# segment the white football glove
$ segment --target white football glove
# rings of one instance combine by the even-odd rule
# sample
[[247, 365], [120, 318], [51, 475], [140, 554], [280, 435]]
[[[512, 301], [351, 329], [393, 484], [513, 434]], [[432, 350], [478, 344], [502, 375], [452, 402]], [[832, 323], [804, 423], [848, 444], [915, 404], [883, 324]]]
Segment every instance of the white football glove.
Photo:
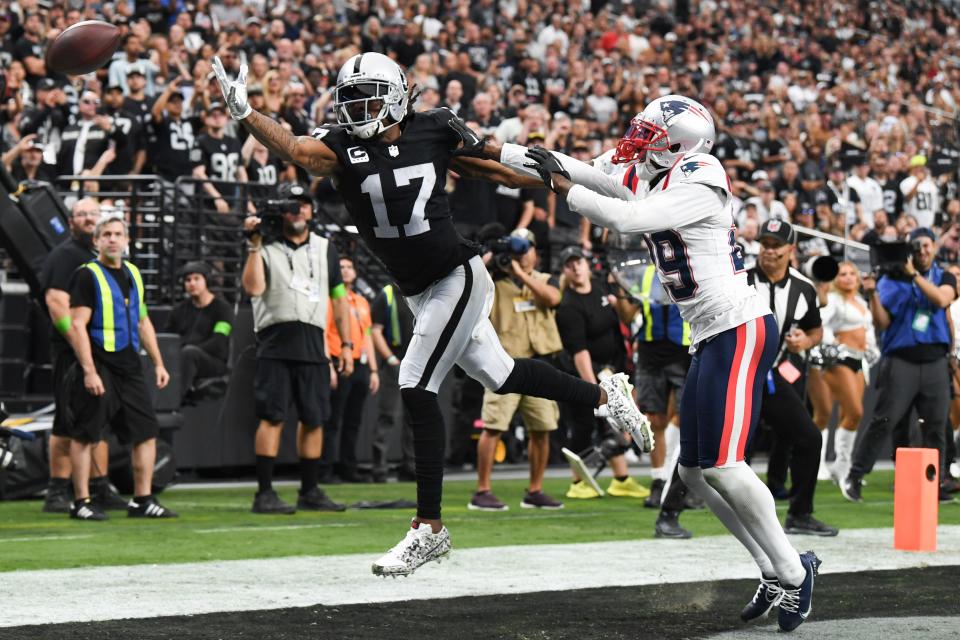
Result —
[[246, 78], [248, 69], [246, 64], [241, 66], [237, 79], [230, 81], [219, 57], [215, 56], [213, 64], [213, 70], [221, 89], [228, 110], [232, 118], [236, 120], [243, 120], [253, 111], [247, 100]]

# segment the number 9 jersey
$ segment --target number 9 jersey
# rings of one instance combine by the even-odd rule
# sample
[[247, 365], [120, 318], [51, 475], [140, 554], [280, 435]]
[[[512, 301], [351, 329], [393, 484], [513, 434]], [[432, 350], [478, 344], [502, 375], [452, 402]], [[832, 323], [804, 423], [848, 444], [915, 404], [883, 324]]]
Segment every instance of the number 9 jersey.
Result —
[[[567, 196], [568, 206], [596, 223], [623, 233], [642, 233], [658, 268], [661, 282], [691, 327], [691, 343], [695, 345], [722, 332], [770, 313], [768, 305], [749, 282], [735, 238], [734, 216], [729, 182], [720, 161], [708, 154], [690, 153], [680, 158], [671, 169], [657, 176], [646, 191], [633, 164], [619, 178], [619, 184], [593, 190], [579, 184], [572, 187]], [[571, 173], [575, 182], [580, 182], [583, 166], [562, 157], [563, 164]]]
[[449, 109], [435, 109], [406, 116], [400, 125], [402, 132], [399, 138], [390, 143], [372, 139], [364, 140], [352, 137], [344, 129], [320, 127], [313, 134], [338, 156], [339, 164], [335, 179], [348, 211], [367, 245], [384, 264], [405, 295], [418, 294], [478, 252], [461, 238], [454, 228], [445, 187], [447, 170], [460, 138], [447, 122], [455, 116]]

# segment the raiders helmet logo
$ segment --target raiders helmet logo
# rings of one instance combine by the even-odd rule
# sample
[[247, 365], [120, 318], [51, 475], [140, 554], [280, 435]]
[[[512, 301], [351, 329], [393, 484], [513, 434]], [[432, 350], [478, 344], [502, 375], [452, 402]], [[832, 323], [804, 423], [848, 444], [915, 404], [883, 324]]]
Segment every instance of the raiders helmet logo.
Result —
[[388, 152], [391, 157], [397, 157], [399, 154], [399, 150], [397, 145], [392, 145], [388, 147]]
[[781, 225], [781, 221], [778, 219], [772, 219], [768, 221], [768, 229], [770, 232], [777, 233], [780, 231]]

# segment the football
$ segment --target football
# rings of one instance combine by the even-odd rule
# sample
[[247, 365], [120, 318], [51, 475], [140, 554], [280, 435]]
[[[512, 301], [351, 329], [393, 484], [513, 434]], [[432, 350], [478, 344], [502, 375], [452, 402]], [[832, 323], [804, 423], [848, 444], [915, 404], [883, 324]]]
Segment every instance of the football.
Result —
[[103, 21], [89, 20], [76, 23], [60, 33], [48, 47], [46, 55], [47, 68], [69, 75], [80, 75], [94, 71], [102, 67], [109, 61], [119, 45], [122, 33], [118, 27]]

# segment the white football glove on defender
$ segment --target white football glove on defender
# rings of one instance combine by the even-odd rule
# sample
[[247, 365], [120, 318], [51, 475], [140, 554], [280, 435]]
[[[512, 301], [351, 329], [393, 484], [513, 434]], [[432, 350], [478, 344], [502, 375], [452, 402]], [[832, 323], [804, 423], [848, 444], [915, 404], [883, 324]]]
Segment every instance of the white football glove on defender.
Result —
[[232, 118], [236, 120], [241, 120], [247, 117], [252, 111], [247, 99], [246, 79], [248, 68], [245, 64], [241, 66], [237, 79], [230, 81], [219, 57], [215, 56], [213, 64], [213, 70], [221, 89], [228, 110]]

